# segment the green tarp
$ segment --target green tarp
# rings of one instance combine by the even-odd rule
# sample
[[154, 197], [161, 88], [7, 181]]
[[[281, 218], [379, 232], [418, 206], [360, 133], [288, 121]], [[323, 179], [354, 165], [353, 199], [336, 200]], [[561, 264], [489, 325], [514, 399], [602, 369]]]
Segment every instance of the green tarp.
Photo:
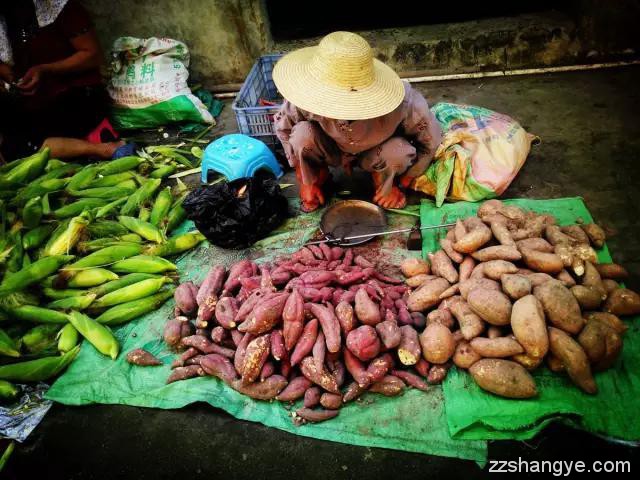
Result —
[[[165, 385], [170, 371], [169, 365], [176, 356], [164, 346], [161, 339], [164, 322], [172, 315], [173, 302], [169, 301], [158, 311], [123, 326], [115, 331], [124, 353], [139, 347], [144, 348], [155, 355], [163, 362], [163, 366], [142, 368], [129, 365], [122, 354], [114, 361], [102, 356], [85, 341], [78, 357], [63, 376], [58, 379], [47, 394], [47, 398], [69, 405], [85, 405], [94, 403], [119, 404], [168, 409], [178, 408], [194, 402], [205, 402], [222, 409], [240, 419], [257, 422], [296, 434], [321, 439], [364, 446], [380, 447], [474, 460], [482, 465], [487, 459], [487, 442], [451, 439], [445, 417], [442, 387], [436, 386], [425, 392], [409, 389], [402, 397], [390, 398], [369, 394], [342, 409], [338, 417], [330, 421], [314, 425], [294, 426], [288, 409], [282, 403], [254, 401], [234, 391], [215, 378], [207, 377], [192, 379]], [[313, 234], [318, 224], [318, 214], [298, 216], [282, 226], [279, 231], [250, 250], [230, 251], [204, 245], [178, 261], [182, 280], [201, 280], [210, 266], [215, 263], [227, 264], [246, 256], [263, 259], [291, 253]], [[386, 242], [371, 244], [363, 248], [387, 259], [402, 253], [396, 237], [390, 237]], [[390, 215], [390, 226], [400, 226], [416, 220], [406, 216]]]
[[[513, 400], [500, 398], [481, 390], [466, 372], [453, 368], [444, 384], [446, 418], [451, 435], [455, 438], [492, 440], [499, 439], [529, 439], [552, 421], [560, 421], [594, 433], [625, 440], [640, 440], [640, 418], [636, 413], [640, 407], [640, 317], [626, 320], [630, 328], [624, 338], [623, 354], [613, 368], [596, 375], [599, 392], [593, 396], [583, 393], [564, 376], [553, 374], [544, 367], [534, 374], [540, 393], [538, 397], [530, 400]], [[562, 198], [549, 200], [531, 200], [525, 199], [505, 201], [531, 210], [554, 215], [561, 225], [574, 223], [580, 218], [588, 223], [592, 218], [581, 198]], [[421, 220], [423, 226], [447, 222], [476, 213], [479, 204], [464, 202], [448, 204], [436, 209], [433, 202], [423, 201], [421, 208]], [[428, 231], [423, 238], [423, 254], [439, 249], [438, 241], [442, 232]], [[604, 262], [612, 261], [606, 246], [599, 253], [599, 261]]]

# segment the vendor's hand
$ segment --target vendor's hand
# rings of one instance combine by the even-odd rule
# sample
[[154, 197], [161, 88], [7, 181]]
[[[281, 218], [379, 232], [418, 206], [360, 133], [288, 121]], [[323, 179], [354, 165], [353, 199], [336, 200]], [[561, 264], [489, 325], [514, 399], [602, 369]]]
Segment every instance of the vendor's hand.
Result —
[[0, 63], [0, 80], [2, 80], [8, 83], [9, 83], [13, 82], [14, 78], [13, 70], [11, 66], [3, 63]]
[[312, 185], [300, 184], [299, 191], [300, 196], [302, 204], [301, 205], [301, 209], [305, 212], [310, 212], [315, 210], [321, 205], [325, 204], [325, 199], [322, 190], [317, 185], [313, 184]]
[[39, 87], [45, 72], [45, 67], [41, 65], [37, 65], [27, 70], [27, 71], [19, 81], [17, 85], [18, 87], [24, 95], [31, 95], [35, 94]]

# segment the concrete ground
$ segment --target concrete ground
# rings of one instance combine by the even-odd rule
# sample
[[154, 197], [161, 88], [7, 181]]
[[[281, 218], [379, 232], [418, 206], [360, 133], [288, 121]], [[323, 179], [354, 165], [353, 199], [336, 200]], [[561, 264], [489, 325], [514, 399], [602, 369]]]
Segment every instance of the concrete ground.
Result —
[[[203, 404], [196, 404], [180, 410], [170, 411], [103, 405], [75, 408], [56, 405], [24, 445], [18, 446], [5, 473], [7, 478], [88, 479], [134, 478], [138, 479], [201, 478], [271, 478], [293, 473], [299, 478], [375, 478], [392, 475], [401, 478], [481, 478], [489, 473], [472, 462], [372, 448], [357, 447], [300, 437], [252, 423], [237, 420], [225, 413]], [[442, 101], [481, 105], [514, 116], [530, 131], [540, 136], [542, 142], [533, 149], [523, 169], [504, 197], [550, 198], [568, 196], [583, 196], [596, 221], [606, 226], [611, 235], [609, 242], [615, 260], [630, 268], [632, 275], [629, 285], [640, 289], [640, 223], [638, 219], [640, 161], [640, 67], [616, 70], [419, 85], [431, 103]], [[552, 426], [529, 442], [491, 442], [488, 457], [494, 460], [606, 460], [631, 460], [631, 469], [637, 468], [638, 450], [560, 426]], [[347, 187], [355, 190], [368, 187], [365, 176], [356, 176]], [[229, 109], [225, 111], [222, 128], [228, 129], [234, 120]]]

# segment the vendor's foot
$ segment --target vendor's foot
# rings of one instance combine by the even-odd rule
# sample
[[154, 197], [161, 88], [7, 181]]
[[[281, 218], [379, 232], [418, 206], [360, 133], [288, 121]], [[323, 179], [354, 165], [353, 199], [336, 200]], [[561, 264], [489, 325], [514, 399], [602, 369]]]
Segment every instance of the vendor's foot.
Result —
[[316, 185], [305, 185], [303, 183], [300, 187], [301, 209], [305, 213], [311, 212], [319, 208], [319, 206], [324, 205], [325, 201], [324, 195], [320, 187]]
[[373, 199], [376, 204], [384, 208], [389, 208], [400, 209], [406, 207], [406, 196], [397, 186], [393, 186], [390, 193], [386, 195], [382, 195], [381, 193], [376, 193]]

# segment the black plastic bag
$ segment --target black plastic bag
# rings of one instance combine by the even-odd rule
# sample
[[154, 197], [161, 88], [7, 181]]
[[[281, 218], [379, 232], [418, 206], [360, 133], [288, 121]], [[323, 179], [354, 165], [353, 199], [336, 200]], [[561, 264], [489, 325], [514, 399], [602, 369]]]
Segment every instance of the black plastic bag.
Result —
[[183, 205], [189, 219], [193, 220], [197, 228], [211, 243], [224, 248], [236, 249], [245, 248], [265, 237], [288, 217], [288, 202], [281, 192], [280, 186], [272, 174], [259, 170], [254, 177], [235, 180], [229, 183], [223, 182], [213, 185], [199, 187], [188, 194]]

